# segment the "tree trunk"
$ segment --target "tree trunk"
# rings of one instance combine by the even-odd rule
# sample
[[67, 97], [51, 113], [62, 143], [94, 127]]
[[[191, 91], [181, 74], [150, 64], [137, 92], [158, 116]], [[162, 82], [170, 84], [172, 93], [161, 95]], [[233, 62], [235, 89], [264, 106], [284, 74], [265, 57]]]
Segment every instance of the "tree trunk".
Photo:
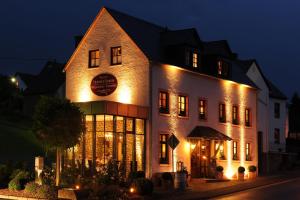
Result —
[[60, 176], [61, 160], [61, 149], [59, 148], [57, 148], [56, 155], [56, 186], [59, 186], [60, 182]]

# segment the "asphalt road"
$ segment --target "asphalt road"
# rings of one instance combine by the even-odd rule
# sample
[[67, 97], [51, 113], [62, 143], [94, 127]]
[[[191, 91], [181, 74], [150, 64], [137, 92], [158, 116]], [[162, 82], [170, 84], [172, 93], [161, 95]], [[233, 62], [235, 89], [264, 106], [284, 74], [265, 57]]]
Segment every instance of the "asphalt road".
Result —
[[300, 200], [300, 178], [295, 178], [293, 179], [287, 180], [280, 182], [268, 185], [239, 192], [219, 197], [213, 199], [218, 200], [270, 200]]

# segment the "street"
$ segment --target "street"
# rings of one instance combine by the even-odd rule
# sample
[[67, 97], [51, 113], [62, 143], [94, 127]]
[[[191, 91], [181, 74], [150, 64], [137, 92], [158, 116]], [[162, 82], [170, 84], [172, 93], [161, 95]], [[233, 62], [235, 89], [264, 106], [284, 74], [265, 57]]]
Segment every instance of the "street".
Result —
[[259, 199], [265, 200], [269, 199], [276, 200], [286, 199], [291, 200], [296, 200], [300, 199], [300, 178], [295, 178], [297, 179], [293, 179], [280, 182], [256, 188], [243, 191], [215, 198], [213, 199], [218, 200], [241, 200], [239, 199], [246, 200], [261, 200]]

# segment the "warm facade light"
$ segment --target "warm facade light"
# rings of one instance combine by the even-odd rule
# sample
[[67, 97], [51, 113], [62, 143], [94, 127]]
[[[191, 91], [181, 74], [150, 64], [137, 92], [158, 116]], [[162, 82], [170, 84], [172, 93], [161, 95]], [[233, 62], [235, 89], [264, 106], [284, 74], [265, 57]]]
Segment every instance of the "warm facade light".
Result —
[[118, 102], [126, 104], [131, 104], [132, 102], [132, 92], [131, 88], [130, 88], [126, 85], [121, 85], [118, 91]]

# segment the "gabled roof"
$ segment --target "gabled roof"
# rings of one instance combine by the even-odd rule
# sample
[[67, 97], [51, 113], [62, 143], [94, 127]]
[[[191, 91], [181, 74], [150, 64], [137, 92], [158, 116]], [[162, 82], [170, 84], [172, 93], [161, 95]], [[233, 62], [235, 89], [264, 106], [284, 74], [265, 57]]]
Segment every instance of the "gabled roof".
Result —
[[200, 38], [195, 28], [188, 28], [190, 29], [174, 30], [165, 30], [165, 31], [161, 33], [161, 41], [162, 45], [166, 46], [169, 45], [173, 45], [184, 44], [186, 45], [199, 47], [202, 43]]
[[232, 62], [228, 61], [231, 63], [231, 75], [229, 79], [235, 82], [240, 83], [251, 86], [252, 87], [257, 89], [259, 88], [246, 74], [243, 69], [243, 66], [237, 63], [238, 62], [230, 61]]
[[27, 88], [30, 84], [31, 83], [36, 79], [36, 75], [29, 74], [27, 73], [18, 72], [14, 75], [17, 76], [21, 77], [19, 78], [26, 84]]
[[287, 99], [286, 95], [281, 92], [271, 81], [267, 79], [267, 83], [269, 88], [269, 96], [272, 98], [285, 100]]
[[160, 33], [166, 30], [165, 29], [165, 28], [138, 18], [120, 12], [110, 8], [105, 7], [105, 8], [110, 14], [118, 23], [123, 29], [134, 41], [149, 59], [158, 60], [160, 60], [160, 51], [159, 53], [160, 45]]
[[49, 61], [45, 64], [44, 68], [41, 71], [25, 90], [23, 94], [29, 95], [38, 94], [36, 95], [46, 94], [50, 94], [55, 93], [60, 86], [65, 82], [65, 75], [63, 71], [64, 65], [64, 64], [51, 61]]
[[218, 55], [226, 57], [230, 57], [233, 53], [227, 41], [225, 40], [221, 40], [217, 41], [213, 41], [203, 42], [203, 47], [205, 54], [210, 55]]

